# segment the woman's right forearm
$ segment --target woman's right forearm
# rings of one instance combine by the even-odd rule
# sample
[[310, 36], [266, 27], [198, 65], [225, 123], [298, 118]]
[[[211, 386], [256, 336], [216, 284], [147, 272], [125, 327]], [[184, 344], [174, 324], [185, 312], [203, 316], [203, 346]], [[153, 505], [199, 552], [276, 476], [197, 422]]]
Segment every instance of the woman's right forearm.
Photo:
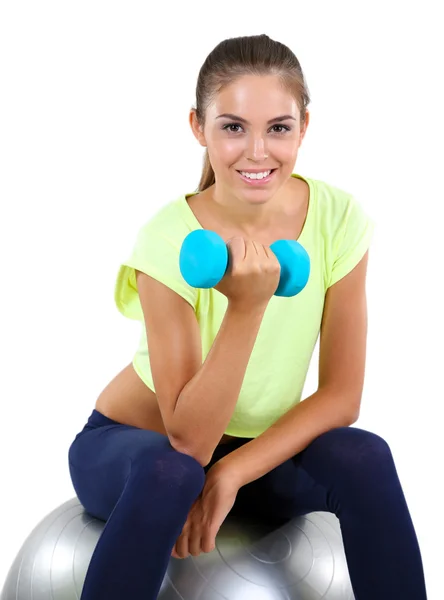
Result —
[[218, 444], [233, 414], [245, 375], [246, 370], [265, 311], [267, 306], [242, 310], [229, 304], [220, 328], [206, 359], [198, 371], [182, 390], [176, 404], [173, 420], [177, 443], [176, 448], [193, 456], [205, 466], [210, 460], [214, 450]]

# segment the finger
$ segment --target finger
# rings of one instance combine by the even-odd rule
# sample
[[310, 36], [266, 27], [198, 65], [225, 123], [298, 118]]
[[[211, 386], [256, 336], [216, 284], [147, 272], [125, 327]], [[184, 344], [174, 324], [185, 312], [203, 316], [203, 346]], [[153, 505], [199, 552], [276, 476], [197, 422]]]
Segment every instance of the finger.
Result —
[[215, 542], [215, 536], [213, 532], [209, 529], [207, 529], [203, 532], [201, 546], [203, 551], [207, 553], [208, 552], [210, 552], [214, 550], [216, 545]]
[[268, 256], [265, 246], [259, 242], [252, 240], [247, 242], [249, 248], [251, 248], [250, 253], [250, 257], [253, 256], [259, 256], [264, 258]]
[[192, 556], [198, 556], [202, 553], [202, 549], [201, 542], [202, 544], [201, 535], [201, 530], [200, 526], [196, 525], [192, 528], [188, 543], [189, 547], [189, 551]]
[[264, 245], [260, 243], [257, 243], [258, 248], [257, 249], [259, 255], [263, 257], [264, 257], [268, 256], [267, 249], [268, 248]]
[[178, 556], [183, 559], [188, 557], [189, 555], [189, 541], [188, 534], [186, 534], [182, 533], [180, 537], [178, 539], [176, 543], [176, 547]]
[[247, 242], [243, 237], [239, 236], [234, 236], [226, 242], [229, 249], [229, 256], [231, 252], [232, 256], [239, 256], [242, 261], [247, 253]]
[[255, 250], [256, 254], [260, 255], [260, 251], [259, 246], [261, 246], [260, 244], [252, 240], [251, 243], [253, 246]]

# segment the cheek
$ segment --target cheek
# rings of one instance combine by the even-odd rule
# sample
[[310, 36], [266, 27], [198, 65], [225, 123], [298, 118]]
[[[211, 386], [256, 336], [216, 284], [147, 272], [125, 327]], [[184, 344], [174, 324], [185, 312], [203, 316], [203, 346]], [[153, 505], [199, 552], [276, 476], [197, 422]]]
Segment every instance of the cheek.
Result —
[[280, 158], [283, 162], [287, 160], [291, 161], [297, 153], [299, 141], [294, 138], [289, 139], [282, 139], [278, 140], [274, 139], [268, 143], [268, 148], [269, 154], [277, 158]]
[[240, 153], [244, 152], [244, 143], [239, 139], [217, 139], [208, 144], [208, 149], [210, 156], [214, 158], [215, 162], [229, 162], [238, 158]]

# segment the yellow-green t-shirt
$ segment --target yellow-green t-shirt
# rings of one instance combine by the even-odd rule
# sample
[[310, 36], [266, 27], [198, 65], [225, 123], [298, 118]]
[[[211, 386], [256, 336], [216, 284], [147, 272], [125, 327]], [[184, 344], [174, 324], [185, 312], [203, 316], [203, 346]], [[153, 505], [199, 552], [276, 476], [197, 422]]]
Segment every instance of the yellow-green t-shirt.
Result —
[[[325, 295], [328, 288], [351, 271], [363, 257], [369, 246], [375, 224], [352, 195], [322, 181], [294, 174], [293, 176], [308, 182], [310, 192], [307, 216], [298, 241], [310, 256], [310, 275], [306, 287], [295, 297], [271, 297], [265, 313], [250, 358], [234, 412], [224, 433], [232, 436], [253, 438], [261, 434], [286, 412], [300, 401], [310, 362], [320, 331]], [[202, 342], [202, 359], [205, 360], [222, 323], [228, 302], [225, 296], [213, 288], [207, 289], [193, 288], [184, 281], [179, 268], [179, 254], [184, 239], [191, 231], [202, 228], [186, 199], [194, 194], [185, 194], [165, 205], [141, 227], [129, 258], [120, 266], [115, 287], [115, 299], [118, 309], [124, 316], [142, 322], [140, 342], [133, 360], [134, 369], [146, 385], [155, 392], [150, 363], [144, 319], [137, 288], [135, 270], [140, 270], [164, 284], [183, 297], [194, 309], [200, 330]]]

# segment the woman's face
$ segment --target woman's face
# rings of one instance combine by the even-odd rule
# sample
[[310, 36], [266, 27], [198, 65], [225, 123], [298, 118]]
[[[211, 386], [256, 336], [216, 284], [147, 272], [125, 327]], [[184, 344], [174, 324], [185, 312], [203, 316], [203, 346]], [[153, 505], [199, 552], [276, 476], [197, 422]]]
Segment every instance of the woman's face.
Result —
[[[305, 126], [301, 132], [299, 110], [295, 99], [282, 85], [276, 76], [266, 76], [248, 75], [237, 80], [222, 90], [207, 109], [204, 131], [198, 127], [196, 118], [191, 116], [193, 131], [201, 144], [207, 147], [211, 163], [214, 169], [217, 187], [231, 190], [234, 195], [247, 199], [263, 201], [272, 196], [287, 182], [293, 171], [299, 148], [308, 124], [308, 111]], [[260, 179], [250, 179], [247, 174], [264, 173]]]

